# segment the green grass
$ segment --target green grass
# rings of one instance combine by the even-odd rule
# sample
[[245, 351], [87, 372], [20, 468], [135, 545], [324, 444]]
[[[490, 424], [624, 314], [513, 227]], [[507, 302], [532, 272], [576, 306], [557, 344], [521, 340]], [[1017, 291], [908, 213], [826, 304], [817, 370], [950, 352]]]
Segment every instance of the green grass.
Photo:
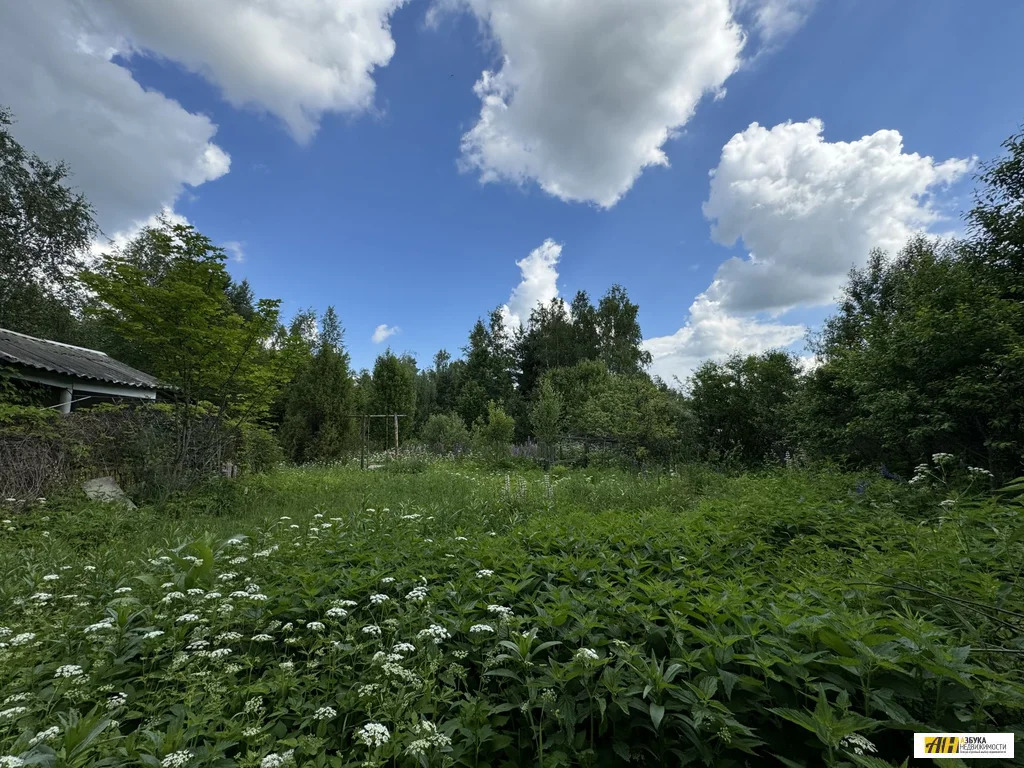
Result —
[[[1021, 571], [1024, 561], [1019, 504], [965, 499], [941, 507], [935, 492], [842, 474], [789, 472], [728, 477], [697, 467], [642, 476], [613, 472], [490, 472], [470, 464], [398, 465], [379, 471], [294, 469], [224, 485], [159, 509], [124, 512], [79, 502], [53, 502], [4, 524], [0, 559], [0, 703], [0, 763], [81, 766], [406, 766], [714, 765], [899, 766], [909, 757], [912, 731], [1021, 731], [1024, 709]], [[386, 727], [388, 741], [375, 740], [365, 726]]]

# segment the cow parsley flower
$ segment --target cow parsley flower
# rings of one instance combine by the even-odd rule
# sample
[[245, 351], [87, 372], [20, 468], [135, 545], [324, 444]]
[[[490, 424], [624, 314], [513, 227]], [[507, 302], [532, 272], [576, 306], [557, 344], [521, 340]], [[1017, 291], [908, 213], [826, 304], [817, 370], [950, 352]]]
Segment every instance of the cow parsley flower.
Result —
[[426, 598], [428, 591], [426, 587], [422, 586], [418, 586], [414, 588], [406, 595], [406, 599], [413, 602], [421, 602]]
[[372, 722], [363, 726], [357, 731], [356, 738], [368, 747], [376, 748], [385, 744], [390, 740], [390, 733], [387, 727], [379, 723]]
[[11, 755], [3, 756], [5, 755], [0, 755], [0, 768], [21, 768], [25, 766], [25, 762], [22, 758]]
[[0, 711], [0, 720], [7, 720], [12, 719], [28, 711], [28, 708], [24, 706], [15, 706], [2, 711]]
[[164, 757], [160, 764], [162, 768], [183, 768], [193, 759], [193, 752], [186, 750], [182, 750], [170, 754]]
[[320, 708], [314, 713], [314, 719], [321, 720], [334, 719], [337, 715], [337, 711], [328, 705]]
[[153, 630], [144, 634], [142, 638], [144, 640], [152, 639], [163, 635], [165, 631], [159, 630]]
[[451, 635], [446, 629], [436, 624], [432, 624], [427, 628], [420, 631], [416, 636], [420, 639], [431, 639], [435, 644], [439, 644], [444, 640], [450, 639]]
[[286, 765], [290, 764], [293, 760], [293, 756], [294, 750], [289, 750], [283, 753], [271, 753], [265, 756], [261, 761], [260, 768], [281, 768]]
[[494, 615], [496, 615], [504, 619], [511, 618], [514, 614], [511, 608], [501, 605], [491, 604], [487, 606], [488, 612]]
[[378, 605], [391, 599], [389, 596], [384, 594], [372, 594], [369, 599], [370, 603], [374, 605]]
[[131, 587], [125, 586], [126, 587], [121, 587], [114, 590], [114, 594], [127, 594], [133, 591]]
[[382, 578], [380, 583], [383, 584], [390, 584], [395, 582], [397, 580], [393, 577], [386, 577]]
[[48, 574], [43, 577], [43, 581], [56, 581], [60, 579], [60, 576], [57, 574]]
[[430, 749], [443, 749], [451, 746], [451, 738], [439, 732], [434, 724], [428, 721], [422, 721], [413, 726], [413, 731], [419, 738], [410, 743], [406, 749], [407, 754], [414, 757], [424, 756]]
[[106, 706], [107, 710], [113, 710], [125, 705], [127, 701], [127, 693], [119, 692], [110, 696], [107, 701]]
[[381, 637], [382, 631], [380, 627], [376, 625], [367, 625], [362, 627], [361, 631], [365, 634], [375, 637]]
[[490, 569], [481, 569], [476, 572], [476, 578], [480, 579], [481, 578], [486, 578], [494, 575], [494, 571]]
[[349, 608], [357, 606], [357, 602], [355, 601], [345, 599], [343, 600], [336, 600], [332, 601], [332, 605], [339, 607], [345, 608]]
[[200, 615], [193, 613], [187, 613], [178, 617], [176, 620], [177, 623], [190, 623], [195, 622], [200, 620]]
[[344, 608], [336, 607], [331, 607], [326, 612], [326, 616], [332, 618], [344, 618], [348, 616], [348, 612]]
[[50, 601], [53, 597], [53, 593], [40, 592], [32, 595], [30, 599], [35, 600], [33, 601], [44, 603]]
[[574, 655], [574, 659], [575, 661], [584, 663], [599, 660], [599, 655], [593, 649], [587, 648], [579, 648]]
[[393, 646], [392, 651], [394, 653], [402, 654], [414, 652], [416, 648], [413, 644], [406, 642], [399, 642]]
[[250, 639], [255, 642], [271, 642], [274, 638], [268, 634], [257, 634]]
[[237, 578], [238, 574], [234, 572], [226, 572], [221, 574], [217, 577], [219, 581], [229, 581]]
[[483, 624], [476, 624], [470, 627], [470, 633], [492, 633], [495, 631], [494, 628], [489, 625]]
[[166, 604], [172, 602], [176, 600], [184, 600], [186, 596], [183, 592], [174, 591], [176, 592], [171, 592], [164, 596], [161, 600], [161, 602]]
[[33, 747], [43, 742], [50, 740], [60, 734], [61, 730], [59, 726], [53, 726], [38, 733], [30, 739], [29, 746]]
[[111, 629], [113, 628], [114, 620], [113, 618], [108, 617], [94, 624], [87, 626], [83, 631], [84, 633], [89, 634]]
[[72, 678], [81, 676], [83, 673], [83, 668], [78, 665], [69, 664], [58, 667], [54, 676], [56, 678]]

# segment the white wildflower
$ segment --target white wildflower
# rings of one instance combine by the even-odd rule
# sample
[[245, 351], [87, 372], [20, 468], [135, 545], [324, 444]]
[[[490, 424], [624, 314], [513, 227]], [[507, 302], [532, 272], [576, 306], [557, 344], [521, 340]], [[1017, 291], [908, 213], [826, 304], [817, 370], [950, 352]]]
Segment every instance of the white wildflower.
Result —
[[590, 662], [599, 660], [599, 656], [595, 650], [588, 648], [579, 648], [574, 655], [574, 660], [578, 662]]
[[495, 631], [493, 627], [489, 625], [485, 624], [476, 624], [470, 627], [470, 633], [492, 633]]
[[374, 594], [369, 597], [369, 602], [374, 605], [378, 605], [391, 599], [389, 596], [384, 594]]
[[375, 637], [381, 637], [382, 631], [380, 627], [376, 625], [367, 625], [362, 627], [361, 631], [365, 634]]
[[250, 639], [255, 642], [271, 642], [273, 639], [271, 635], [267, 634], [257, 634]]
[[72, 678], [80, 676], [83, 674], [83, 668], [78, 665], [69, 664], [58, 667], [54, 676], [56, 678]]
[[43, 577], [43, 581], [56, 581], [60, 579], [60, 576], [57, 574], [48, 574]]
[[33, 747], [41, 743], [49, 740], [59, 735], [61, 731], [59, 726], [53, 726], [38, 733], [29, 740], [29, 746]]
[[337, 716], [336, 710], [329, 706], [325, 706], [319, 708], [315, 713], [313, 717], [317, 720], [323, 720], [332, 719]]
[[386, 744], [390, 739], [390, 732], [383, 724], [371, 722], [363, 726], [357, 731], [356, 738], [368, 747], [375, 748]]
[[194, 622], [199, 621], [200, 617], [198, 614], [192, 613], [187, 613], [178, 617], [176, 620], [177, 623], [190, 623]]
[[446, 629], [436, 624], [432, 624], [427, 628], [420, 631], [416, 636], [420, 639], [431, 639], [435, 644], [439, 644], [444, 640], [450, 639], [451, 635]]
[[343, 618], [347, 617], [348, 613], [344, 608], [336, 607], [331, 607], [326, 612], [326, 616], [333, 618]]
[[133, 591], [131, 587], [124, 586], [126, 587], [121, 587], [114, 590], [114, 594], [127, 594]]
[[164, 757], [160, 764], [162, 768], [183, 768], [193, 759], [193, 752], [186, 750], [182, 750], [170, 754]]
[[326, 628], [324, 624], [318, 621], [314, 621], [307, 624], [307, 629], [314, 631], [322, 631]]
[[490, 569], [481, 569], [476, 572], [476, 578], [481, 579], [479, 578], [484, 578], [489, 577], [494, 575], [494, 571]]

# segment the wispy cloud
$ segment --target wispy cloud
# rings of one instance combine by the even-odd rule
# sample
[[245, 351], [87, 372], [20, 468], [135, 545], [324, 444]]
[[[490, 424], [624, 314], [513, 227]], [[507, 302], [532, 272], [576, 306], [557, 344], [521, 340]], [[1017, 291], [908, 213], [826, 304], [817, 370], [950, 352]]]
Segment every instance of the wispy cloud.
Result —
[[380, 324], [375, 329], [372, 335], [372, 341], [376, 344], [380, 344], [392, 336], [400, 332], [400, 328], [396, 326], [390, 326], [386, 324]]

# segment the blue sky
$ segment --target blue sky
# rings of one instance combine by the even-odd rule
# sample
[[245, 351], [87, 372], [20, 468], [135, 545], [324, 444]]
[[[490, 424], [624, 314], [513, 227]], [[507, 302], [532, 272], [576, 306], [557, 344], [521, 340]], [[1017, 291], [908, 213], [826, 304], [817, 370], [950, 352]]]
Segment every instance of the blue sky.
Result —
[[[414, 353], [424, 366], [438, 348], [459, 350], [475, 318], [506, 302], [511, 316], [523, 316], [531, 301], [585, 289], [595, 298], [617, 281], [641, 307], [641, 323], [661, 376], [684, 376], [699, 359], [787, 344], [799, 352], [804, 331], [824, 318], [843, 274], [876, 245], [894, 247], [911, 231], [955, 232], [971, 188], [971, 158], [989, 159], [1024, 117], [1019, 96], [1024, 68], [1015, 52], [1024, 5], [1004, 1], [979, 7], [947, 1], [671, 0], [564, 2], [494, 0], [310, 2], [301, 13], [287, 0], [270, 1], [252, 36], [244, 34], [242, 0], [170, 0], [152, 13], [121, 0], [112, 3], [48, 1], [0, 10], [0, 64], [17, 76], [2, 102], [14, 109], [19, 139], [44, 156], [66, 158], [86, 194], [95, 199], [104, 232], [126, 234], [147, 216], [167, 207], [240, 255], [230, 271], [250, 280], [258, 296], [282, 298], [285, 312], [336, 305], [356, 367], [368, 366], [386, 346]], [[487, 70], [500, 76], [489, 94], [500, 106], [484, 128], [484, 101], [473, 88]], [[336, 33], [308, 8], [349, 16]], [[401, 329], [381, 344], [370, 338], [381, 323]], [[550, 239], [555, 245], [522, 268], [516, 265]], [[669, 165], [642, 165], [660, 150]], [[509, 296], [526, 276], [517, 301]]]

